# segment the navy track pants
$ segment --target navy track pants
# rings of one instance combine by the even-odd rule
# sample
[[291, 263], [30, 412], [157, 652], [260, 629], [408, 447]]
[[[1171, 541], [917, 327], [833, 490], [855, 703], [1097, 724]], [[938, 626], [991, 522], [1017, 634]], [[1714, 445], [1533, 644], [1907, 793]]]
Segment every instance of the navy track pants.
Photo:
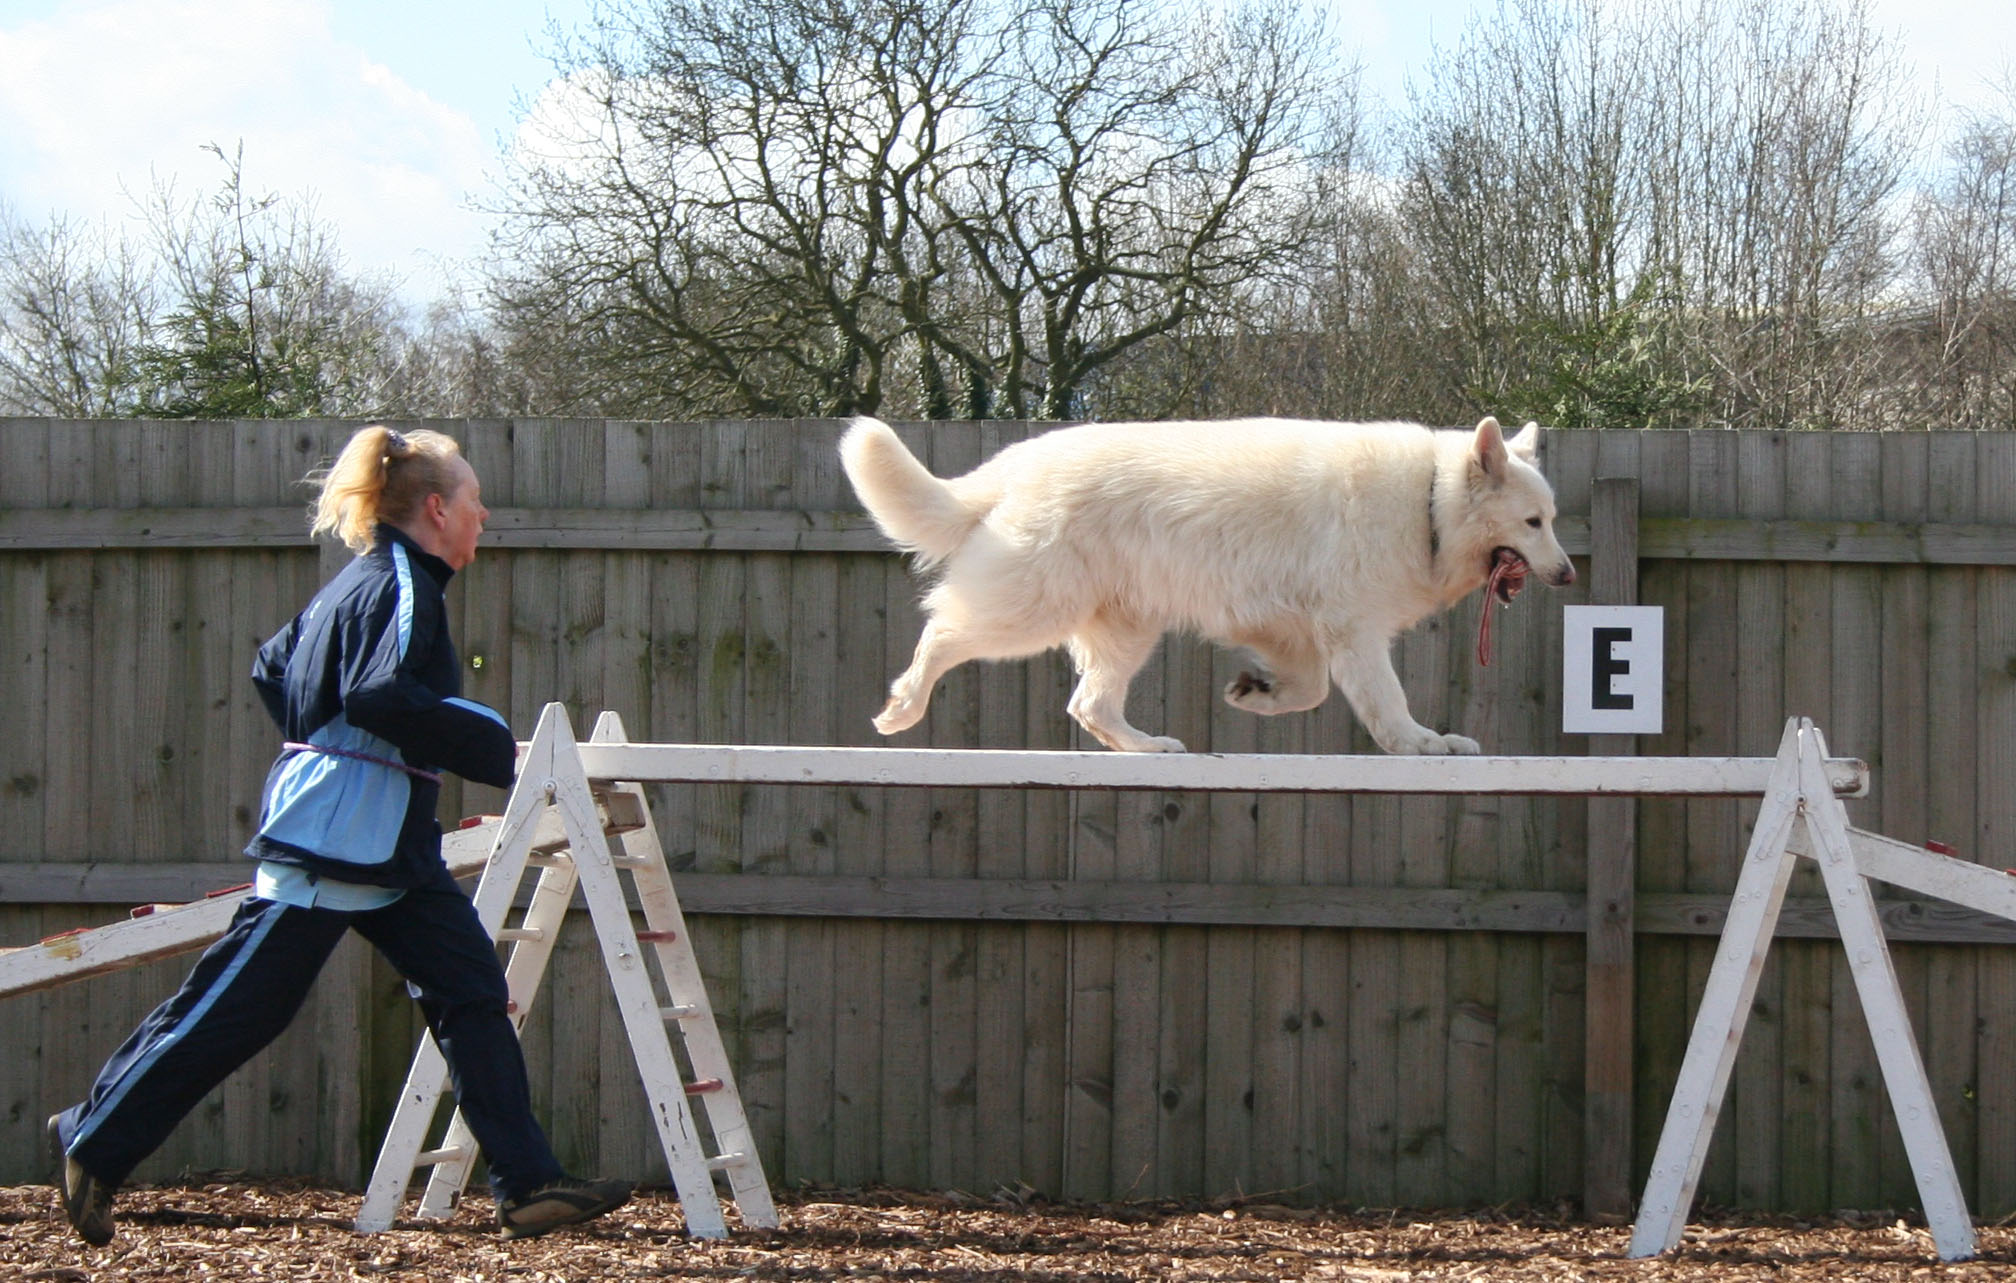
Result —
[[288, 1027], [345, 930], [356, 929], [407, 979], [447, 1063], [462, 1113], [489, 1163], [492, 1188], [500, 1198], [516, 1198], [564, 1175], [531, 1111], [523, 1052], [509, 1018], [504, 972], [469, 900], [443, 876], [441, 886], [410, 890], [388, 907], [356, 912], [294, 907], [254, 897], [242, 904], [224, 935], [206, 950], [178, 992], [152, 1012], [105, 1063], [85, 1100], [60, 1115], [60, 1136], [67, 1152], [102, 1182], [120, 1184], [206, 1094]]

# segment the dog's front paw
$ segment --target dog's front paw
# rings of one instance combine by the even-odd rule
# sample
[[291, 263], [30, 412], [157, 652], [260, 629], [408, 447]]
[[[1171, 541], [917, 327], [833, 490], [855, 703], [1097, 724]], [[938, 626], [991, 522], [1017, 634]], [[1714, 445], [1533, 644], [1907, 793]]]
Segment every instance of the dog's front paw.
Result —
[[1381, 745], [1390, 753], [1398, 755], [1475, 755], [1481, 753], [1481, 747], [1476, 740], [1456, 734], [1443, 735], [1423, 727], [1416, 726], [1391, 745]]

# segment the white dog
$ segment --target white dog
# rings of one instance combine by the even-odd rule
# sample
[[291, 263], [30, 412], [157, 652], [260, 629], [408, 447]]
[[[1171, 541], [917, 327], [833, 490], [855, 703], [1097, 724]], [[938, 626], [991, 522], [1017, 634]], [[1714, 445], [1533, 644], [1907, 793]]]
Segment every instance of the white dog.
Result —
[[1557, 587], [1574, 582], [1574, 568], [1553, 534], [1553, 492], [1534, 464], [1539, 428], [1531, 423], [1508, 443], [1495, 419], [1484, 418], [1473, 434], [1402, 423], [1347, 424], [1258, 419], [1208, 423], [1094, 424], [1060, 429], [1011, 446], [965, 476], [943, 481], [926, 470], [885, 423], [861, 417], [839, 443], [844, 469], [882, 533], [942, 575], [922, 603], [928, 617], [911, 663], [895, 681], [875, 727], [891, 735], [920, 721], [937, 680], [962, 661], [1029, 656], [1063, 644], [1080, 674], [1067, 712], [1092, 735], [1115, 751], [1184, 751], [1179, 740], [1146, 735], [1125, 720], [1127, 686], [1166, 630], [1185, 628], [1256, 655], [1260, 667], [1226, 686], [1227, 703], [1260, 714], [1293, 713], [1320, 705], [1334, 680], [1376, 742], [1391, 754], [1476, 753], [1475, 740], [1422, 727], [1411, 716], [1389, 652], [1395, 636], [1487, 583], [1508, 604], [1529, 570]]

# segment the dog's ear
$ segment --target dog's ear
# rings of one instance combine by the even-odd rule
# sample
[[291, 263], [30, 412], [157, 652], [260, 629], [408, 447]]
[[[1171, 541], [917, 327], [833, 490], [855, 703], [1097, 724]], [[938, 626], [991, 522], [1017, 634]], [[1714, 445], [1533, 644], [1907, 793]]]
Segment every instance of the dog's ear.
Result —
[[1529, 463], [1536, 462], [1539, 442], [1539, 425], [1534, 421], [1529, 420], [1522, 429], [1508, 444], [1510, 451]]
[[1492, 481], [1503, 481], [1507, 470], [1507, 445], [1500, 426], [1495, 417], [1485, 416], [1477, 426], [1472, 448], [1474, 461]]

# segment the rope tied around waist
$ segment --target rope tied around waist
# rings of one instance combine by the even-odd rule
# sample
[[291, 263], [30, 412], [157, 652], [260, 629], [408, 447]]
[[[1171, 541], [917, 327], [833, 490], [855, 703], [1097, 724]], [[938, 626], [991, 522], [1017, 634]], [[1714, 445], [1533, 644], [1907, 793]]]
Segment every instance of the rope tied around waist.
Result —
[[293, 741], [287, 741], [282, 744], [283, 751], [315, 753], [346, 758], [386, 767], [437, 785], [441, 783], [442, 776], [438, 773], [381, 757], [352, 750]]

